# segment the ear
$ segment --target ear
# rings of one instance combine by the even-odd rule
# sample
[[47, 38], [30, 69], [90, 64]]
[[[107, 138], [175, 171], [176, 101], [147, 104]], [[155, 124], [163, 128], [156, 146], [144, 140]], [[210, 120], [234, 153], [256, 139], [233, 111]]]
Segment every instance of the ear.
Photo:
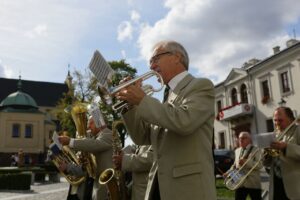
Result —
[[180, 53], [177, 52], [173, 55], [175, 56], [175, 60], [176, 64], [178, 63], [182, 63], [181, 62], [182, 57]]

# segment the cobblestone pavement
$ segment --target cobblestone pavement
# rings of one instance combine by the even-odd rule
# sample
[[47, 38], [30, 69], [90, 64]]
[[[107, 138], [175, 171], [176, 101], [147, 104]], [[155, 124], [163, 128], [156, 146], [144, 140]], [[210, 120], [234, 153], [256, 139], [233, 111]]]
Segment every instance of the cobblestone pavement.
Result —
[[35, 183], [31, 186], [31, 190], [29, 191], [6, 191], [0, 190], [0, 199], [3, 200], [62, 200], [66, 199], [68, 191], [69, 185], [64, 178], [61, 178], [61, 182], [59, 183], [53, 183], [49, 182], [41, 183]]
[[[41, 183], [35, 183], [31, 186], [31, 190], [29, 191], [1, 191], [0, 189], [0, 199], [3, 200], [57, 200], [62, 200], [66, 199], [68, 191], [69, 185], [64, 178], [60, 178], [60, 183], [53, 183], [49, 182]], [[263, 191], [264, 191], [268, 190], [268, 180], [269, 178], [267, 174], [263, 169], [261, 172], [262, 187]], [[225, 200], [221, 197], [218, 197], [218, 200]], [[268, 195], [266, 195], [264, 199], [267, 199]]]

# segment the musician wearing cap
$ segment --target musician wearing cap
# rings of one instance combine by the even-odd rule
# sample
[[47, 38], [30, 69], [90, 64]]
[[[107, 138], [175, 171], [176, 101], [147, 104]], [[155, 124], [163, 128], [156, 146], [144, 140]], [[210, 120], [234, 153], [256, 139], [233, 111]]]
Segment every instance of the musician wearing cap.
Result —
[[71, 138], [67, 136], [59, 136], [59, 140], [61, 144], [68, 145], [73, 149], [77, 151], [90, 152], [95, 156], [96, 160], [97, 167], [96, 171], [96, 175], [93, 187], [92, 198], [93, 200], [102, 199], [107, 199], [107, 190], [105, 185], [100, 185], [97, 180], [102, 171], [113, 166], [112, 161], [112, 135], [111, 130], [107, 128], [105, 123], [101, 123], [97, 128], [94, 118], [91, 116], [88, 121], [88, 128], [91, 132], [92, 138], [81, 138], [77, 139]]
[[269, 195], [271, 200], [300, 199], [300, 187], [299, 189], [300, 181], [300, 128], [297, 124], [297, 119], [295, 119], [293, 112], [289, 107], [278, 107], [274, 112], [273, 119], [275, 124], [277, 135], [277, 140], [271, 144], [271, 148], [279, 151], [279, 156], [267, 156], [265, 160], [264, 159], [264, 164], [266, 167], [270, 167], [270, 182]]
[[242, 184], [236, 189], [235, 194], [235, 200], [246, 200], [248, 194], [252, 200], [258, 200], [262, 199], [261, 196], [261, 190], [260, 169], [262, 168], [262, 164], [259, 159], [260, 159], [260, 153], [258, 153], [258, 148], [252, 145], [252, 141], [251, 136], [248, 132], [241, 132], [238, 139], [239, 143], [239, 147], [235, 151], [235, 160], [232, 166], [223, 176], [226, 177], [234, 170], [238, 170], [242, 168], [244, 174], [250, 169], [254, 168], [252, 172], [248, 175]]
[[173, 41], [161, 41], [154, 46], [152, 56], [150, 60], [150, 68], [161, 75], [165, 85], [167, 85], [169, 89], [165, 96], [165, 100], [162, 104], [159, 100], [145, 94], [139, 84], [133, 84], [125, 88], [118, 93], [116, 97], [122, 100], [126, 100], [133, 107], [122, 115], [128, 131], [135, 144], [140, 145], [152, 145], [154, 159], [154, 163], [150, 171], [148, 184], [145, 199], [181, 200], [188, 199], [215, 200], [216, 196], [212, 147], [214, 112], [214, 87], [211, 81], [205, 78], [196, 78], [188, 73], [189, 58], [187, 53], [183, 46], [177, 42]]

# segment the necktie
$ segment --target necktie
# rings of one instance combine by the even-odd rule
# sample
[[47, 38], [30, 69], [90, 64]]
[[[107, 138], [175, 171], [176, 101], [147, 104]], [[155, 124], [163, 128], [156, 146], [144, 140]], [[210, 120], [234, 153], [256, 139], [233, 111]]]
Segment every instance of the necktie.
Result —
[[246, 148], [242, 148], [240, 155], [240, 158], [243, 158], [244, 154], [245, 154]]
[[281, 168], [280, 165], [281, 167], [281, 162], [279, 157], [275, 157], [273, 163], [274, 161], [274, 171], [275, 175], [279, 178], [282, 178], [281, 172]]
[[170, 87], [167, 85], [166, 86], [166, 87], [164, 91], [164, 94], [163, 103], [168, 99]]

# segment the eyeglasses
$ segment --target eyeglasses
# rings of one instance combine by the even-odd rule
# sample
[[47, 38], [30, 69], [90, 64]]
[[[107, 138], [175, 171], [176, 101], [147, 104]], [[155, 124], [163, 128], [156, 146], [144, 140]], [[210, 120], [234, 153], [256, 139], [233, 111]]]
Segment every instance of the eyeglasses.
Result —
[[173, 53], [168, 51], [166, 52], [160, 53], [152, 57], [151, 57], [150, 61], [150, 65], [155, 64], [153, 63], [157, 63], [157, 62], [160, 58], [162, 56], [167, 54], [171, 54]]

